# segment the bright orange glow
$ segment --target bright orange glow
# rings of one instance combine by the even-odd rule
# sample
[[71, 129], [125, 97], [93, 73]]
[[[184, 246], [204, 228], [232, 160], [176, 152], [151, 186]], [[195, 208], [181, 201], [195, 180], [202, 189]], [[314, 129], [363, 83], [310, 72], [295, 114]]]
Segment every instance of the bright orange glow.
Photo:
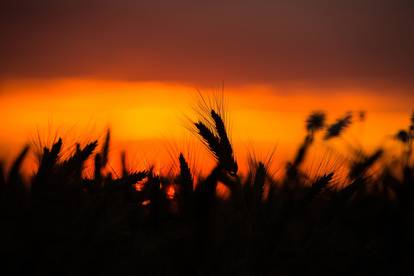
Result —
[[146, 206], [150, 204], [150, 200], [146, 200], [141, 203], [143, 206]]
[[221, 182], [219, 182], [216, 187], [216, 196], [221, 199], [224, 200], [226, 200], [230, 198], [231, 194], [230, 190], [226, 185]]
[[171, 200], [175, 198], [175, 187], [173, 185], [169, 185], [167, 188], [166, 193], [167, 198]]
[[[105, 128], [111, 127], [113, 142], [111, 148], [112, 161], [111, 166], [118, 172], [119, 151], [126, 150], [130, 167], [134, 169], [157, 165], [161, 171], [170, 169], [172, 161], [171, 152], [178, 157], [178, 152], [192, 150], [191, 154], [200, 170], [210, 169], [214, 162], [201, 144], [188, 129], [190, 125], [188, 118], [196, 118], [193, 109], [196, 105], [198, 96], [194, 87], [176, 84], [149, 82], [124, 82], [93, 80], [63, 79], [59, 80], [14, 80], [4, 81], [0, 88], [0, 106], [2, 121], [0, 125], [0, 156], [9, 159], [16, 154], [24, 143], [37, 140], [38, 132], [42, 143], [51, 144], [56, 133], [63, 138], [67, 152], [73, 149], [75, 141], [85, 142], [98, 138], [102, 140]], [[247, 154], [253, 152], [259, 157], [264, 157], [276, 147], [275, 158], [278, 167], [292, 156], [305, 135], [304, 121], [309, 113], [314, 110], [327, 111], [329, 123], [347, 111], [367, 110], [367, 119], [363, 122], [355, 122], [343, 138], [327, 143], [317, 140], [309, 157], [314, 166], [318, 166], [318, 158], [334, 149], [341, 152], [340, 144], [361, 145], [369, 149], [382, 145], [399, 148], [390, 141], [390, 135], [407, 125], [411, 110], [414, 96], [396, 97], [379, 96], [372, 91], [357, 89], [338, 89], [337, 91], [311, 90], [299, 87], [288, 90], [270, 86], [244, 86], [240, 87], [224, 87], [231, 137], [241, 169], [245, 168]], [[200, 89], [208, 94], [209, 89]]]
[[134, 187], [136, 191], [142, 191], [144, 187], [144, 182], [139, 182], [135, 184], [134, 183]]

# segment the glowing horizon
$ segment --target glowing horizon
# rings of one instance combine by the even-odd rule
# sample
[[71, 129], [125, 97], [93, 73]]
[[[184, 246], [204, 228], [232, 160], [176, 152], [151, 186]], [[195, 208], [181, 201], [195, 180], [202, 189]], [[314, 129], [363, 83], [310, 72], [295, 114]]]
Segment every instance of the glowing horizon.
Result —
[[[129, 82], [87, 79], [68, 79], [28, 80], [18, 79], [3, 82], [0, 95], [0, 106], [3, 118], [7, 118], [0, 126], [0, 156], [9, 160], [15, 155], [23, 144], [37, 139], [38, 133], [43, 141], [50, 142], [55, 132], [64, 139], [67, 145], [73, 145], [76, 141], [87, 142], [101, 137], [108, 126], [112, 130], [113, 143], [112, 147], [114, 154], [124, 150], [131, 156], [134, 164], [134, 156], [144, 156], [145, 162], [158, 163], [171, 162], [171, 150], [184, 151], [191, 145], [193, 153], [202, 165], [203, 169], [212, 165], [212, 158], [207, 156], [200, 143], [189, 130], [191, 126], [190, 119], [197, 119], [194, 109], [199, 99], [197, 89], [189, 85], [155, 82]], [[362, 123], [355, 123], [346, 133], [344, 138], [349, 144], [361, 145], [368, 149], [387, 144], [391, 135], [407, 125], [411, 110], [412, 96], [401, 97], [379, 96], [373, 91], [357, 89], [340, 89], [332, 92], [292, 87], [287, 94], [282, 90], [268, 85], [223, 87], [230, 132], [237, 156], [244, 168], [248, 153], [254, 153], [263, 158], [274, 149], [279, 162], [283, 162], [291, 158], [304, 136], [304, 120], [311, 111], [320, 110], [327, 112], [329, 123], [348, 111], [358, 112], [362, 110], [367, 111], [367, 120]], [[203, 94], [210, 98], [215, 89], [199, 89]], [[320, 158], [321, 152], [326, 150], [326, 146], [321, 146], [324, 150], [315, 150], [312, 158]]]

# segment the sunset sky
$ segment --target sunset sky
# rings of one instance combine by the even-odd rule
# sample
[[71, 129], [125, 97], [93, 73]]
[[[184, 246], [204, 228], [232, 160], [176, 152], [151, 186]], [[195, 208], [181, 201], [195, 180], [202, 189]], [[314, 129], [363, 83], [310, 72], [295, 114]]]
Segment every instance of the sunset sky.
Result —
[[31, 141], [39, 132], [45, 139], [56, 131], [71, 141], [100, 138], [108, 126], [113, 130], [114, 152], [125, 149], [133, 156], [146, 156], [150, 163], [167, 157], [170, 147], [187, 147], [192, 136], [188, 129], [188, 117], [192, 118], [198, 90], [207, 94], [221, 89], [223, 84], [235, 148], [242, 156], [254, 146], [259, 153], [266, 154], [276, 147], [276, 153], [288, 159], [304, 135], [304, 120], [311, 110], [326, 110], [329, 122], [348, 111], [367, 110], [367, 121], [352, 126], [345, 140], [371, 148], [388, 142], [389, 135], [406, 126], [414, 104], [414, 2], [402, 0], [316, 1], [294, 0], [287, 1], [247, 0], [197, 1], [67, 0], [3, 0], [0, 4], [0, 116], [0, 158], [9, 158], [26, 142]]

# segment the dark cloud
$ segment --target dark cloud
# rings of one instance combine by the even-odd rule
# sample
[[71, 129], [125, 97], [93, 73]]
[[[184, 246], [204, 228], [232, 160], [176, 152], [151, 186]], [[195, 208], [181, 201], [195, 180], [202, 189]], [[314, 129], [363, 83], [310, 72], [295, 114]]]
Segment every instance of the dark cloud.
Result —
[[127, 0], [109, 1], [102, 0], [86, 1], [73, 0], [25, 1], [12, 0], [2, 2], [0, 9], [0, 77], [89, 77], [134, 80], [161, 80], [187, 82], [198, 84], [224, 81], [232, 83], [268, 83], [288, 81], [299, 81], [322, 85], [326, 83], [366, 85], [388, 84], [409, 87], [414, 83], [414, 1], [382, 0], [305, 1], [231, 0], [213, 1], [131, 1]]

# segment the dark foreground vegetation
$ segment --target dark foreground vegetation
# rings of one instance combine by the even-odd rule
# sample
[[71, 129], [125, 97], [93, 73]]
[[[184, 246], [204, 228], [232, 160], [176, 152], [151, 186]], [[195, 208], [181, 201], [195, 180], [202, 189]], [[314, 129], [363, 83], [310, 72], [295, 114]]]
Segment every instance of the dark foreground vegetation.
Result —
[[[0, 170], [1, 251], [2, 255], [1, 275], [261, 275], [414, 275], [414, 169], [411, 158], [414, 135], [414, 115], [410, 126], [394, 135], [403, 148], [399, 162], [378, 165], [385, 152], [381, 149], [368, 153], [355, 151], [344, 181], [335, 181], [336, 171], [326, 171], [315, 177], [310, 177], [301, 169], [307, 152], [316, 138], [314, 133], [321, 132], [323, 140], [336, 139], [353, 122], [351, 113], [326, 126], [324, 113], [314, 112], [306, 121], [307, 134], [294, 159], [288, 163], [283, 177], [274, 178], [269, 170], [268, 162], [251, 160], [249, 172], [243, 177], [239, 174], [237, 164], [221, 113], [211, 108], [200, 121], [193, 122], [194, 130], [216, 159], [216, 165], [206, 177], [199, 177], [195, 183], [193, 171], [183, 154], [176, 157], [180, 170], [175, 176], [160, 176], [151, 168], [140, 171], [128, 170], [124, 155], [122, 159], [122, 175], [116, 176], [106, 170], [110, 140], [109, 131], [102, 145], [92, 142], [83, 147], [79, 145], [70, 157], [62, 159], [62, 139], [57, 140], [50, 148], [45, 147], [39, 159], [39, 168], [26, 184], [21, 173], [21, 165], [29, 151], [28, 147], [24, 148], [8, 171]], [[93, 160], [95, 176], [86, 178], [83, 172], [86, 160]], [[230, 196], [224, 199], [216, 195], [217, 185], [226, 185]]]

